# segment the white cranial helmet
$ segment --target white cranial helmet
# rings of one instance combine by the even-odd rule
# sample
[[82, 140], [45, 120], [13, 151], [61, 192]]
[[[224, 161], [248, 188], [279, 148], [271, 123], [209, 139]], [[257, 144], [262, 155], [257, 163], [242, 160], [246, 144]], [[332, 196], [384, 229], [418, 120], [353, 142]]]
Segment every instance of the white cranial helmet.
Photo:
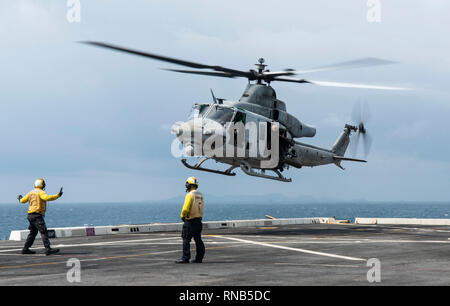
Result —
[[45, 181], [41, 178], [37, 179], [36, 179], [34, 183], [34, 187], [37, 188], [44, 188], [45, 186]]

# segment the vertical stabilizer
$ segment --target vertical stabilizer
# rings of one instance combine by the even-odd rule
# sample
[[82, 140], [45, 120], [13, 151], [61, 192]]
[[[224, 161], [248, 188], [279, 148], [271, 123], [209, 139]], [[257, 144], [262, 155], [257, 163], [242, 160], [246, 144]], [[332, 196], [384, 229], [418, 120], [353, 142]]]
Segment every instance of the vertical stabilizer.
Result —
[[350, 142], [350, 135], [352, 128], [353, 127], [349, 125], [345, 125], [345, 127], [343, 131], [338, 138], [330, 150], [338, 156], [344, 156]]

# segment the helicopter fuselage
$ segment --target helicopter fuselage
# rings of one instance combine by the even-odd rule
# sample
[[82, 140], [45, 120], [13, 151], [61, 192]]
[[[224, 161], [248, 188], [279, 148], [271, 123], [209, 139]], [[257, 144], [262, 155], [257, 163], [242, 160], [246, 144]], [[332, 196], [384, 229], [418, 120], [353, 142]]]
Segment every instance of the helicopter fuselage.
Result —
[[[240, 167], [246, 174], [284, 181], [290, 181], [281, 175], [282, 171], [290, 166], [300, 168], [304, 166], [313, 167], [332, 163], [341, 168], [340, 161], [347, 160], [362, 161], [343, 157], [350, 141], [349, 137], [352, 130], [347, 124], [332, 149], [326, 149], [295, 141], [288, 129], [281, 123], [237, 106], [239, 102], [220, 100], [222, 102], [211, 104], [194, 104], [188, 121], [175, 126], [172, 130], [184, 147], [186, 156], [205, 157], [198, 165], [192, 166], [183, 161], [186, 166], [195, 169], [229, 175], [234, 168]], [[200, 167], [206, 159], [211, 159], [231, 166], [225, 172]], [[266, 170], [274, 171], [278, 176], [271, 176], [264, 174]], [[263, 148], [252, 155], [252, 145], [258, 149]], [[262, 140], [265, 141], [262, 146], [258, 143]], [[241, 155], [237, 154], [241, 148]], [[242, 129], [236, 129], [236, 125]]]
[[[330, 87], [362, 88], [388, 90], [403, 90], [408, 89], [398, 87], [312, 80], [294, 77], [294, 75], [343, 69], [392, 64], [395, 62], [370, 57], [302, 70], [289, 68], [281, 71], [269, 71], [263, 57], [258, 59], [257, 69], [243, 70], [217, 65], [211, 65], [133, 49], [98, 41], [80, 41], [85, 44], [191, 68], [186, 69], [162, 68], [166, 70], [181, 73], [226, 78], [246, 78], [249, 82], [241, 98], [237, 101], [227, 101], [215, 98], [213, 93], [214, 106], [209, 103], [195, 105], [188, 121], [174, 125], [172, 131], [182, 143], [188, 156], [204, 156], [203, 148], [205, 144], [214, 152], [211, 156], [207, 156], [193, 166], [189, 165], [184, 158], [182, 162], [189, 168], [228, 175], [236, 175], [230, 171], [239, 166], [247, 174], [266, 178], [289, 181], [281, 175], [280, 171], [287, 167], [315, 166], [333, 163], [342, 168], [339, 163], [343, 160], [366, 161], [342, 157], [349, 143], [349, 136], [352, 131], [356, 132], [356, 148], [360, 134], [363, 136], [366, 155], [370, 147], [371, 137], [367, 134], [362, 116], [358, 120], [358, 126], [345, 125], [344, 130], [334, 146], [329, 150], [298, 142], [293, 139], [304, 137], [314, 137], [317, 129], [302, 122], [287, 112], [285, 103], [277, 99], [275, 91], [269, 84], [274, 81]], [[232, 157], [222, 154], [223, 148], [220, 144], [230, 135], [234, 135], [235, 129], [229, 130], [227, 123], [241, 123], [247, 127], [247, 122], [259, 122], [252, 134], [242, 133], [236, 150], [240, 153]], [[219, 162], [230, 164], [230, 168], [224, 171], [201, 168], [202, 163], [211, 158]], [[259, 139], [261, 134], [266, 146], [261, 146], [262, 151], [255, 155], [254, 145], [250, 135]], [[278, 177], [271, 177], [264, 174], [252, 172], [254, 168], [264, 171], [268, 169], [276, 173]], [[265, 162], [268, 156], [277, 162]], [[261, 130], [259, 123], [264, 123]], [[251, 153], [247, 157], [244, 152]], [[273, 136], [272, 131], [278, 136]]]

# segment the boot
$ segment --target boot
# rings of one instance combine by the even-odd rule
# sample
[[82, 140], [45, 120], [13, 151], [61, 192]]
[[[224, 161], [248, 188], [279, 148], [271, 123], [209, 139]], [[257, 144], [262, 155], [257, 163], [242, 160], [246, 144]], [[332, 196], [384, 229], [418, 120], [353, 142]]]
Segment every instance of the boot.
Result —
[[23, 249], [22, 252], [22, 254], [36, 254], [36, 252], [29, 249]]
[[47, 250], [46, 248], [45, 254], [46, 256], [58, 253], [58, 252], [61, 250], [57, 249], [48, 248]]

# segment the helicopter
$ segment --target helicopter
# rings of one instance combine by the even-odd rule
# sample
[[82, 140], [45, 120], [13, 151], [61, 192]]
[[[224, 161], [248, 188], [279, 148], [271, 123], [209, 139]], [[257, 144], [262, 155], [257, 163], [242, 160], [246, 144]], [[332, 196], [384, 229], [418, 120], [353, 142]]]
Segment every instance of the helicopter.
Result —
[[[188, 163], [186, 157], [180, 160], [189, 169], [204, 171], [229, 176], [236, 176], [234, 169], [239, 168], [247, 175], [285, 182], [292, 182], [281, 173], [291, 167], [299, 169], [303, 167], [311, 167], [332, 164], [344, 170], [341, 161], [368, 162], [364, 159], [351, 158], [344, 156], [350, 143], [350, 136], [355, 133], [353, 145], [355, 155], [361, 135], [363, 139], [365, 157], [367, 157], [372, 140], [365, 127], [368, 117], [368, 108], [356, 103], [353, 112], [353, 124], [345, 124], [343, 130], [331, 148], [323, 148], [304, 143], [296, 139], [304, 137], [310, 138], [316, 136], [316, 128], [298, 119], [286, 111], [286, 103], [278, 99], [271, 82], [287, 82], [332, 87], [362, 88], [388, 90], [404, 90], [408, 88], [361, 84], [321, 81], [291, 77], [295, 75], [343, 69], [392, 64], [396, 62], [371, 57], [303, 70], [287, 69], [279, 71], [268, 71], [264, 58], [259, 58], [255, 68], [247, 71], [189, 61], [123, 47], [103, 42], [93, 41], [81, 41], [81, 43], [188, 67], [196, 69], [194, 70], [163, 68], [169, 71], [188, 74], [228, 78], [248, 78], [248, 83], [239, 101], [216, 98], [212, 90], [212, 102], [194, 104], [186, 122], [178, 122], [172, 126], [172, 132], [182, 145], [185, 156], [201, 158], [195, 165]], [[208, 160], [212, 160], [229, 166], [226, 170], [218, 170], [202, 166]]]

